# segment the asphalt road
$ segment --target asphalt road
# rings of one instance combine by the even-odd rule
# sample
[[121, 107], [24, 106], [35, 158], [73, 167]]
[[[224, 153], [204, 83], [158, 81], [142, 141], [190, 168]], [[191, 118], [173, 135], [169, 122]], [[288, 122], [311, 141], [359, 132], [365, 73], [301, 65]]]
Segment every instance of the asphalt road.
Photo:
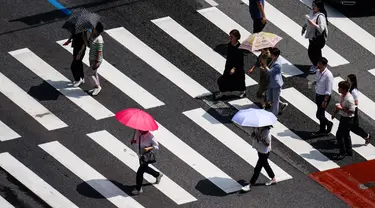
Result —
[[[30, 0], [26, 3], [8, 0], [3, 2], [0, 11], [0, 72], [6, 76], [67, 124], [68, 127], [51, 131], [47, 130], [0, 92], [0, 120], [19, 134], [21, 138], [0, 142], [0, 152], [8, 152], [79, 207], [115, 207], [111, 202], [90, 187], [81, 179], [37, 145], [54, 141], [58, 141], [127, 194], [131, 194], [135, 180], [135, 172], [85, 135], [102, 130], [106, 130], [127, 145], [133, 132], [119, 123], [112, 117], [99, 120], [93, 118], [14, 58], [8, 52], [27, 47], [66, 77], [71, 78], [70, 65], [71, 55], [55, 42], [68, 38], [69, 34], [60, 27], [68, 17], [46, 1]], [[344, 202], [308, 177], [308, 174], [318, 171], [288, 147], [274, 138], [270, 159], [294, 178], [279, 183], [272, 187], [256, 186], [250, 193], [244, 194], [236, 193], [226, 194], [175, 155], [174, 151], [184, 151], [184, 149], [169, 150], [161, 145], [158, 162], [155, 166], [198, 200], [184, 205], [178, 205], [153, 186], [144, 186], [144, 193], [133, 198], [145, 207], [311, 207], [347, 207]], [[217, 92], [216, 80], [221, 75], [211, 67], [156, 26], [151, 20], [169, 16], [197, 37], [211, 48], [228, 42], [228, 35], [197, 12], [200, 9], [212, 7], [204, 0], [182, 1], [165, 0], [153, 1], [144, 0], [124, 1], [65, 0], [59, 2], [74, 12], [81, 7], [100, 14], [107, 29], [124, 27], [146, 44], [186, 74], [210, 91]], [[104, 56], [107, 61], [159, 99], [163, 101], [165, 105], [147, 110], [158, 122], [215, 165], [241, 184], [247, 184], [252, 174], [253, 168], [240, 157], [187, 117], [182, 113], [193, 109], [202, 108], [246, 141], [250, 143], [248, 134], [230, 122], [231, 116], [237, 111], [232, 107], [225, 110], [208, 105], [203, 99], [194, 99], [129, 50], [105, 33], [103, 37], [105, 42]], [[351, 63], [331, 68], [335, 77], [340, 76], [344, 78], [350, 73], [357, 73], [361, 93], [375, 101], [375, 92], [373, 88], [375, 77], [366, 72], [375, 67], [374, 55], [333, 25], [330, 25], [329, 46]], [[50, 207], [47, 203], [34, 194], [3, 169], [0, 169], [0, 195], [16, 207]], [[284, 38], [279, 45], [282, 55], [301, 70], [307, 73], [309, 66], [306, 49], [271, 22], [267, 23], [265, 30], [278, 34]], [[108, 80], [102, 79], [103, 91], [94, 99], [113, 112], [132, 107], [142, 108], [139, 104], [122, 92]], [[278, 120], [301, 138], [307, 138], [309, 133], [318, 129], [318, 125], [310, 118], [290, 104]], [[248, 30], [252, 31], [252, 25], [247, 6], [239, 0], [232, 1], [216, 0], [218, 4], [217, 8]], [[301, 17], [310, 10], [299, 0], [267, 1], [297, 23], [301, 25]], [[313, 101], [315, 96], [313, 91], [307, 88], [307, 81], [314, 78], [306, 73], [304, 75], [284, 78], [285, 84], [283, 88], [293, 87]], [[316, 140], [305, 140], [331, 160], [337, 151], [334, 140], [333, 134]], [[375, 15], [365, 16], [348, 11], [339, 10], [373, 36], [375, 36]], [[370, 134], [375, 135], [375, 121], [360, 111], [361, 124]], [[340, 167], [367, 160], [357, 153], [352, 157], [336, 162]], [[257, 85], [247, 87], [248, 98], [254, 101]], [[335, 94], [327, 111], [333, 113], [334, 105], [340, 98]], [[255, 59], [255, 55], [248, 54], [245, 61], [248, 67]], [[258, 72], [250, 76], [258, 81]], [[258, 182], [265, 182], [266, 178], [261, 176]]]

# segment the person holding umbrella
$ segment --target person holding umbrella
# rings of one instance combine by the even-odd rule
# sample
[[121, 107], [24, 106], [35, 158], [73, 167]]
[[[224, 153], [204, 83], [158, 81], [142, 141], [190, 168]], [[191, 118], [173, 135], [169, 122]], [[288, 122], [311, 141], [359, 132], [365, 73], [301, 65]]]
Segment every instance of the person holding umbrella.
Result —
[[72, 33], [70, 37], [63, 45], [65, 46], [72, 42], [71, 46], [73, 49], [73, 58], [70, 69], [71, 67], [72, 74], [74, 79], [73, 84], [74, 87], [79, 87], [83, 82], [84, 84], [84, 78], [83, 63], [82, 61], [85, 55], [86, 45], [85, 46], [84, 36], [84, 32], [83, 32], [76, 34]]
[[136, 186], [131, 194], [138, 195], [143, 192], [142, 188], [143, 176], [144, 173], [147, 173], [155, 177], [156, 181], [155, 184], [159, 184], [164, 174], [156, 171], [147, 165], [157, 162], [156, 161], [155, 153], [154, 155], [155, 150], [159, 150], [159, 145], [155, 137], [150, 131], [157, 130], [158, 126], [156, 122], [151, 115], [139, 109], [133, 108], [129, 108], [116, 113], [115, 117], [118, 121], [127, 126], [131, 128], [135, 129], [134, 137], [131, 141], [131, 145], [138, 144], [138, 149], [140, 166], [139, 167], [136, 174]]
[[257, 150], [259, 158], [255, 167], [253, 175], [250, 181], [249, 185], [242, 187], [242, 191], [247, 192], [251, 190], [251, 186], [255, 184], [263, 167], [266, 171], [271, 181], [264, 184], [267, 186], [277, 183], [276, 182], [275, 174], [269, 164], [268, 159], [271, 149], [271, 134], [270, 130], [277, 119], [275, 115], [272, 113], [262, 109], [255, 109], [251, 108], [247, 109], [238, 111], [232, 119], [232, 121], [242, 126], [253, 127], [254, 129], [252, 134], [253, 142], [253, 147]]

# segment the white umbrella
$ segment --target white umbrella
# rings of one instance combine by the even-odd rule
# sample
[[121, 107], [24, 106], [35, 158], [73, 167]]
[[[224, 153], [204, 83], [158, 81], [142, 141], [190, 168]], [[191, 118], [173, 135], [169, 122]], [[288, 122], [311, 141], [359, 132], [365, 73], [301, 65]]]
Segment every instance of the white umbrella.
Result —
[[239, 111], [233, 116], [232, 121], [242, 126], [253, 127], [261, 127], [273, 125], [276, 122], [277, 118], [274, 114], [265, 110], [261, 109], [250, 108], [250, 109], [241, 110]]

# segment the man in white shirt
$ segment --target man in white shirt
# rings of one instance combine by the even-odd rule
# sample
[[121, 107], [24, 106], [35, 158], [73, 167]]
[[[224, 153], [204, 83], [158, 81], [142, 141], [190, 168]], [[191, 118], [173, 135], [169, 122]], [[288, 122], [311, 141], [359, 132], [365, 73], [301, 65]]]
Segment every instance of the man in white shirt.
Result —
[[315, 83], [316, 99], [317, 108], [316, 117], [319, 119], [320, 123], [320, 127], [319, 131], [312, 134], [313, 137], [327, 135], [331, 132], [333, 124], [332, 122], [328, 120], [325, 116], [326, 107], [327, 107], [329, 103], [331, 98], [331, 94], [333, 86], [333, 75], [327, 67], [328, 60], [323, 57], [318, 61], [317, 66], [318, 70]]
[[332, 116], [332, 120], [338, 111], [340, 114], [340, 121], [338, 129], [336, 135], [337, 140], [340, 151], [339, 156], [338, 154], [337, 159], [344, 159], [345, 155], [352, 156], [352, 145], [350, 135], [350, 129], [353, 124], [353, 120], [356, 107], [353, 96], [348, 92], [351, 84], [347, 81], [342, 81], [338, 83], [339, 91], [341, 95], [341, 100], [339, 104], [336, 104], [336, 110]]

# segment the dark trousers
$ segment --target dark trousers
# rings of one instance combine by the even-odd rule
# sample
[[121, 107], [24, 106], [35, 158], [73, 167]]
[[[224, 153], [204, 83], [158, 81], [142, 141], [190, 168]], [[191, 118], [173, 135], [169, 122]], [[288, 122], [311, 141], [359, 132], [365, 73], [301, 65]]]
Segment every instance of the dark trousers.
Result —
[[[325, 95], [322, 95], [316, 94], [316, 101], [317, 107], [316, 118], [319, 119], [320, 123], [320, 128], [319, 132], [325, 132], [327, 131], [327, 127], [330, 122], [325, 116], [326, 107], [325, 109], [324, 107], [323, 109], [322, 104], [325, 98]], [[327, 101], [326, 105], [327, 107], [330, 101], [331, 97], [330, 95]]]
[[255, 168], [254, 171], [253, 175], [250, 181], [250, 184], [253, 185], [254, 185], [258, 178], [260, 173], [261, 173], [261, 169], [264, 167], [268, 175], [271, 179], [275, 177], [275, 175], [268, 162], [269, 153], [265, 154], [258, 152], [258, 157], [259, 157]]
[[261, 32], [264, 28], [266, 24], [264, 24], [262, 23], [262, 19], [253, 19], [253, 33], [257, 33]]
[[76, 60], [76, 59], [79, 49], [72, 49], [74, 50], [73, 55], [73, 60], [71, 64], [71, 71], [73, 75], [73, 77], [75, 81], [79, 81], [79, 80], [84, 78], [83, 64], [82, 60], [83, 60], [85, 53], [85, 49], [83, 52], [79, 60]]
[[317, 63], [322, 56], [322, 49], [325, 45], [325, 42], [319, 41], [315, 41], [309, 40], [308, 53], [309, 58], [313, 65], [316, 66], [317, 66]]
[[346, 154], [351, 155], [352, 153], [352, 144], [350, 136], [350, 129], [353, 124], [353, 118], [341, 116], [338, 129], [336, 135], [337, 140], [340, 152], [340, 155], [344, 155]]
[[136, 176], [136, 189], [139, 191], [141, 189], [143, 180], [143, 174], [146, 173], [150, 174], [151, 175], [156, 178], [160, 175], [160, 173], [149, 167], [147, 163], [141, 164], [143, 163], [141, 163], [137, 171]]
[[358, 117], [358, 108], [356, 108], [354, 120], [353, 118], [353, 124], [350, 129], [350, 131], [354, 133], [363, 138], [367, 138], [368, 137], [368, 133], [359, 126]]

